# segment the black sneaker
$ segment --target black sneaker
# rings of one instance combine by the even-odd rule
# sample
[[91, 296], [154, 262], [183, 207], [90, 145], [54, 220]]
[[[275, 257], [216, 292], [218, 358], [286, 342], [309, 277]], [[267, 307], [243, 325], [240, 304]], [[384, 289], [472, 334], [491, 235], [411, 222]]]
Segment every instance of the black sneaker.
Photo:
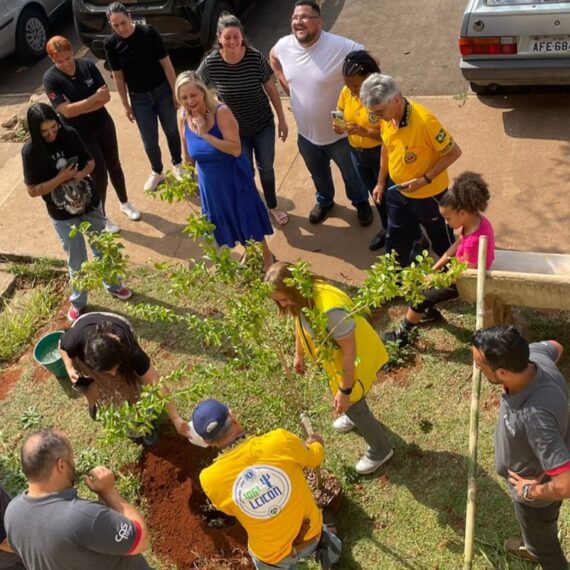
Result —
[[385, 333], [381, 333], [381, 338], [383, 342], [397, 342], [401, 346], [405, 346], [409, 344], [409, 338], [408, 333], [400, 328], [399, 329]]
[[424, 311], [421, 320], [421, 324], [431, 324], [443, 321], [444, 320], [443, 316], [439, 310], [433, 308], [429, 308]]
[[331, 210], [334, 206], [334, 201], [331, 205], [327, 206], [323, 206], [318, 203], [312, 208], [309, 215], [309, 219], [310, 223], [315, 224], [321, 223], [327, 216], [327, 212]]
[[365, 202], [356, 206], [357, 212], [357, 216], [360, 226], [365, 227], [370, 225], [373, 221], [373, 212], [371, 207], [369, 203]]
[[374, 251], [381, 249], [385, 245], [386, 239], [386, 234], [385, 230], [381, 230], [373, 237], [369, 244], [369, 250]]

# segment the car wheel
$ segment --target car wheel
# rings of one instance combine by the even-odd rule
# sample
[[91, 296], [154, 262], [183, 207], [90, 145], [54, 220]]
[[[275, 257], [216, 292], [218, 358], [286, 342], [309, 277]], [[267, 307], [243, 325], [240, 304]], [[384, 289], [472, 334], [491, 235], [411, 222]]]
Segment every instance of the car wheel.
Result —
[[212, 47], [216, 41], [217, 33], [217, 23], [220, 16], [225, 13], [234, 13], [232, 6], [228, 2], [221, 0], [216, 3], [212, 12], [212, 15], [210, 27], [210, 32], [208, 44], [208, 47]]
[[481, 85], [471, 82], [470, 83], [470, 87], [472, 91], [476, 94], [481, 95], [485, 95], [494, 93], [497, 89], [497, 85]]
[[18, 21], [16, 35], [16, 50], [18, 57], [24, 61], [31, 62], [41, 59], [46, 55], [45, 48], [47, 42], [49, 31], [49, 26], [48, 21], [44, 14], [38, 10], [33, 8], [28, 8], [23, 11]]

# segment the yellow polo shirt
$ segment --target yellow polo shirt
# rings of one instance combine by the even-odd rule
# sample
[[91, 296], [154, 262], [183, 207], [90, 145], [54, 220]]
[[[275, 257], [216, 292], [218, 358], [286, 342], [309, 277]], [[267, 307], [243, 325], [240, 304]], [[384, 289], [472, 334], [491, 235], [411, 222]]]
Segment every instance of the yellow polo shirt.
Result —
[[297, 436], [283, 429], [277, 429], [261, 436], [249, 438], [234, 448], [220, 454], [213, 464], [200, 472], [200, 481], [206, 494], [217, 509], [238, 519], [247, 532], [250, 550], [261, 560], [269, 564], [276, 564], [291, 554], [293, 542], [298, 535], [305, 519], [310, 521], [309, 529], [301, 540], [307, 541], [319, 536], [322, 529], [322, 514], [315, 502], [303, 472], [304, 467], [314, 468], [320, 465], [324, 458], [324, 447], [319, 443], [315, 442], [308, 446]]
[[[403, 183], [426, 174], [454, 145], [454, 139], [433, 114], [420, 104], [406, 100], [406, 106], [403, 117], [399, 125], [395, 127], [391, 121], [382, 121], [382, 132], [383, 142], [388, 152], [389, 166], [389, 176], [396, 184]], [[415, 192], [402, 192], [409, 198], [424, 198], [434, 196], [442, 192], [448, 187], [449, 179], [447, 169], [432, 180], [432, 184], [427, 184]]]
[[[354, 96], [351, 92], [348, 87], [344, 86], [341, 91], [337, 104], [337, 108], [343, 112], [344, 120], [347, 122], [354, 123], [364, 128], [373, 129], [380, 131], [380, 121], [379, 117], [365, 108], [358, 97]], [[373, 148], [381, 145], [381, 141], [371, 138], [353, 134], [348, 134], [348, 140], [350, 145], [355, 148]]]

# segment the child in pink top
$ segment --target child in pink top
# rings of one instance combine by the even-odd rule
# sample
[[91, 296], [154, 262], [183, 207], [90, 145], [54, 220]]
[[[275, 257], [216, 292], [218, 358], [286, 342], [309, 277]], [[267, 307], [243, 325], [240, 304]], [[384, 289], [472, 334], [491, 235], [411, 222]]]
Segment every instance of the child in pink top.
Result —
[[[467, 264], [469, 268], [476, 268], [478, 259], [478, 242], [481, 235], [487, 236], [487, 250], [486, 269], [490, 269], [495, 257], [495, 244], [494, 233], [491, 223], [481, 214], [486, 210], [490, 196], [487, 184], [480, 175], [472, 172], [465, 172], [455, 179], [453, 186], [444, 193], [439, 203], [439, 210], [448, 225], [454, 230], [459, 231], [459, 236], [454, 243], [433, 266], [433, 271], [442, 270], [452, 257], [456, 257]], [[398, 341], [403, 345], [408, 344], [408, 336], [413, 327], [421, 323], [425, 324], [442, 320], [442, 314], [433, 307], [438, 303], [459, 297], [457, 287], [453, 285], [447, 288], [432, 288], [424, 291], [425, 301], [418, 305], [408, 309], [406, 316], [399, 329], [383, 336], [385, 340]]]

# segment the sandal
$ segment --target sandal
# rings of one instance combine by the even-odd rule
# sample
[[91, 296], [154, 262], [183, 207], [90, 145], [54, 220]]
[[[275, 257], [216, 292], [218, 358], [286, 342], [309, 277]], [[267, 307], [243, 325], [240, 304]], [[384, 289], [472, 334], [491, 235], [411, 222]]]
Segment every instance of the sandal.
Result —
[[289, 219], [287, 213], [281, 210], [274, 208], [275, 209], [270, 209], [269, 211], [272, 217], [278, 225], [285, 225], [288, 223]]

